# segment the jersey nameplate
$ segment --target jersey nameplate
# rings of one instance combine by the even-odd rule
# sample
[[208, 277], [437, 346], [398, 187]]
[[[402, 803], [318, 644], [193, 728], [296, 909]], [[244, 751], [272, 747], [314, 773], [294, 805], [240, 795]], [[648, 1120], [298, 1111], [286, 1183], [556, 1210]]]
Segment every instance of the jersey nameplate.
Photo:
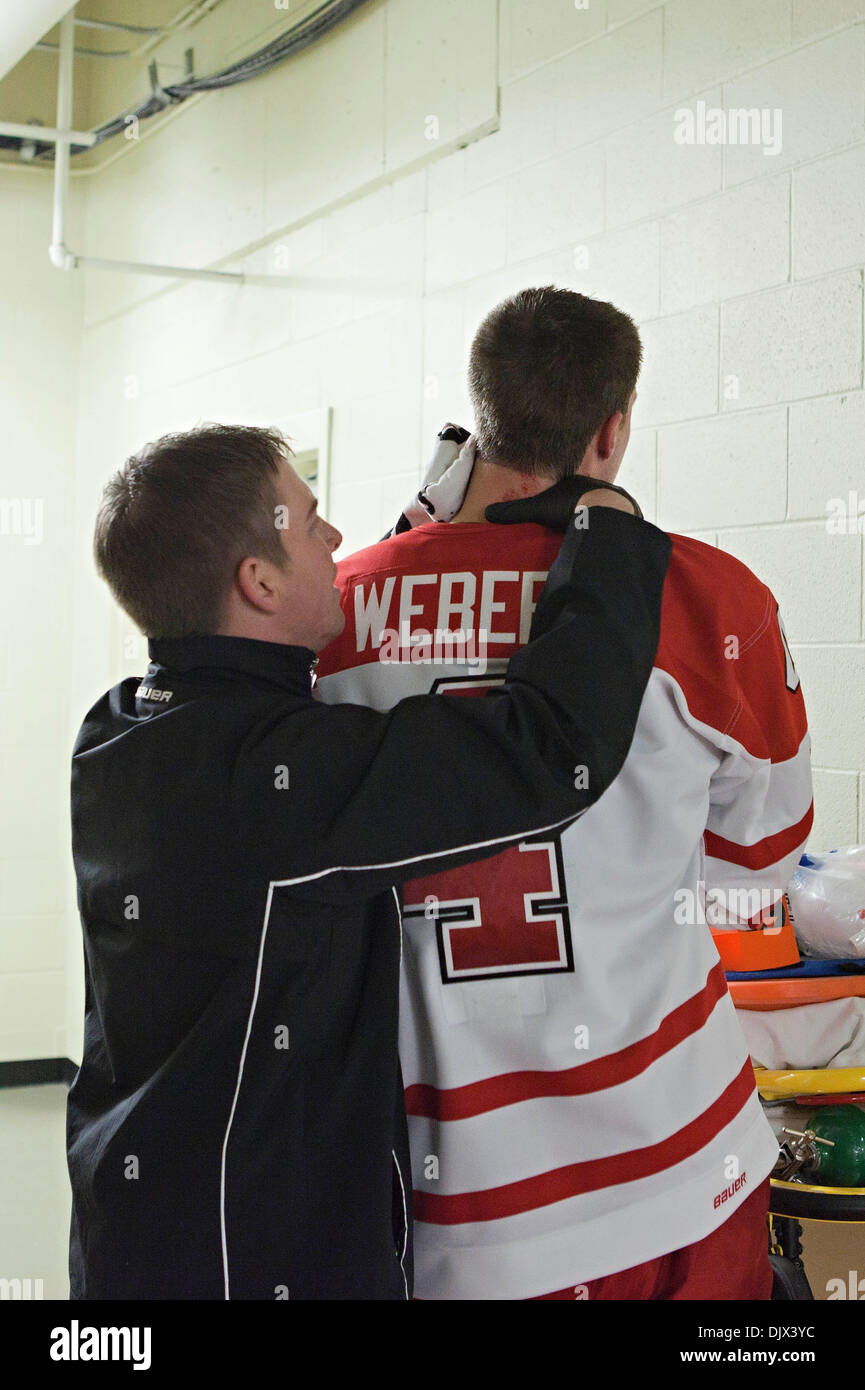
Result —
[[379, 648], [390, 638], [397, 637], [400, 643], [411, 642], [410, 632], [417, 636], [420, 621], [424, 631], [446, 633], [483, 633], [486, 644], [526, 645], [539, 590], [547, 578], [547, 571], [485, 570], [479, 575], [470, 571], [412, 575], [389, 575], [383, 581], [359, 584], [354, 589], [356, 653]]

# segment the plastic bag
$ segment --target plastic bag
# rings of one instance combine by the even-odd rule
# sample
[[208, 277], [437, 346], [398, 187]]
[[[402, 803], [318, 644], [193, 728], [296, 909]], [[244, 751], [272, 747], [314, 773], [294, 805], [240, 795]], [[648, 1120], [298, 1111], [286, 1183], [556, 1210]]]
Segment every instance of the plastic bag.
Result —
[[796, 938], [804, 954], [823, 959], [865, 959], [865, 845], [856, 845], [824, 853], [810, 852], [803, 855], [788, 888]]

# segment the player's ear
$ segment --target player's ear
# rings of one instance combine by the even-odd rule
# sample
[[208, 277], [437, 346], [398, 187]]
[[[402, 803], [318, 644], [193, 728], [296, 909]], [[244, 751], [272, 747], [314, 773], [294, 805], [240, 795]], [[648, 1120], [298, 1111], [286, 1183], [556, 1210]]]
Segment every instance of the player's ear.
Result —
[[251, 556], [241, 561], [235, 573], [235, 588], [242, 601], [263, 612], [274, 613], [278, 606], [278, 589], [275, 579], [275, 567], [268, 561]]
[[596, 446], [599, 457], [603, 460], [610, 458], [614, 451], [616, 444], [619, 429], [624, 419], [623, 413], [619, 411], [611, 415], [603, 424], [598, 431], [596, 436], [597, 442]]

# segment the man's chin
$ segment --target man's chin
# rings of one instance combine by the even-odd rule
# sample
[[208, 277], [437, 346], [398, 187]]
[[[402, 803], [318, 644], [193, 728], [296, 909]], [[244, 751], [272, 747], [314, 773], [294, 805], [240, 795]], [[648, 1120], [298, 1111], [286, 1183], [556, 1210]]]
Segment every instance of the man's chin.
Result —
[[332, 626], [328, 630], [317, 650], [320, 652], [333, 641], [341, 635], [345, 627], [346, 621], [344, 611], [340, 608]]

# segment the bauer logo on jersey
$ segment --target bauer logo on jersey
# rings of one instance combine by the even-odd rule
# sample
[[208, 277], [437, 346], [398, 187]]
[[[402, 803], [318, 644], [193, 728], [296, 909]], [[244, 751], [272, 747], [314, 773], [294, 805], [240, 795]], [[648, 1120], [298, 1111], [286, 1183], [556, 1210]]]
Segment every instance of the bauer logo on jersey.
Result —
[[747, 1182], [747, 1172], [743, 1171], [734, 1181], [720, 1192], [715, 1195], [713, 1201], [713, 1207], [716, 1209], [735, 1195]]
[[564, 897], [564, 873], [559, 838], [523, 842], [490, 859], [405, 884], [403, 921], [419, 923], [421, 931], [435, 923], [442, 980], [444, 984], [466, 979], [487, 979], [574, 970], [568, 907]]
[[165, 690], [147, 686], [143, 684], [136, 689], [136, 698], [161, 703], [165, 703], [171, 700], [174, 692], [170, 690]]

